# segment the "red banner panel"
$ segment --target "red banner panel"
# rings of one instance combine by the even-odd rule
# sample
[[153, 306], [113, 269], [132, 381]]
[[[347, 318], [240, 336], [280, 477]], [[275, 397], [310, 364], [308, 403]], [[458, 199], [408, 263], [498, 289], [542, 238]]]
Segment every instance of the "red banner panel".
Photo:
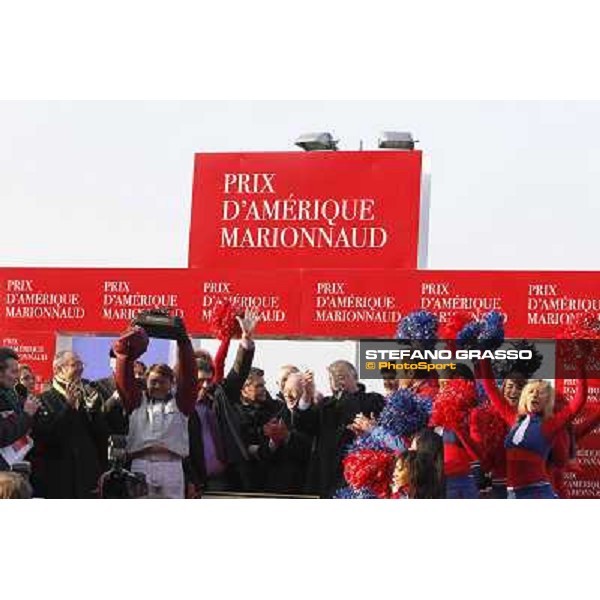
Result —
[[52, 362], [54, 357], [56, 345], [56, 335], [54, 331], [48, 332], [33, 331], [23, 332], [11, 332], [3, 329], [0, 336], [0, 346], [13, 348], [19, 354], [20, 364], [24, 364], [30, 366], [36, 377], [36, 392], [41, 392], [42, 384], [51, 380], [53, 375]]
[[5, 269], [0, 274], [0, 305], [4, 327], [14, 330], [51, 330], [65, 332], [88, 332], [111, 333], [122, 331], [141, 309], [168, 308], [172, 313], [185, 317], [186, 311], [192, 309], [185, 304], [190, 298], [183, 295], [185, 287], [181, 282], [191, 283], [191, 278], [184, 275], [187, 271], [171, 269]]
[[466, 313], [474, 317], [493, 310], [501, 312], [504, 316], [507, 337], [514, 337], [522, 335], [519, 316], [522, 311], [522, 300], [506, 282], [506, 272], [458, 271], [425, 271], [411, 272], [407, 278], [408, 282], [414, 282], [418, 289], [418, 297], [413, 309], [417, 308], [433, 312], [438, 316], [441, 323], [446, 322], [453, 314]]
[[417, 305], [417, 282], [412, 280], [405, 271], [395, 270], [372, 269], [367, 271], [351, 270], [316, 270], [304, 271], [302, 277], [302, 305], [301, 330], [303, 335], [311, 337], [346, 338], [390, 338], [394, 337], [398, 320]]
[[413, 268], [417, 267], [421, 172], [421, 155], [420, 151], [400, 152], [392, 151], [367, 152], [259, 153], [196, 154], [189, 253], [189, 266], [203, 268], [258, 268], [262, 270], [277, 268]]
[[0, 323], [2, 330], [21, 331], [50, 330], [65, 333], [117, 333], [125, 330], [140, 310], [167, 309], [173, 314], [183, 317], [190, 332], [197, 335], [209, 333], [210, 312], [218, 298], [232, 299], [240, 306], [256, 308], [261, 317], [261, 335], [282, 336], [300, 336], [300, 271], [276, 272], [157, 269], [2, 269], [0, 273]]
[[192, 308], [187, 321], [190, 331], [200, 334], [211, 335], [210, 320], [212, 309], [219, 300], [228, 300], [242, 308], [250, 308], [258, 312], [260, 319], [260, 336], [278, 337], [282, 336], [297, 337], [301, 335], [300, 320], [300, 299], [301, 280], [299, 271], [270, 271], [262, 272], [238, 270], [190, 270], [191, 281], [187, 282], [185, 294]]
[[456, 313], [467, 313], [474, 317], [494, 309], [505, 315], [506, 336], [512, 338], [551, 339], [557, 337], [566, 325], [574, 320], [577, 315], [590, 310], [600, 317], [600, 276], [593, 273], [551, 273], [488, 271], [454, 271], [374, 269], [366, 270], [334, 269], [328, 270], [308, 270], [303, 272], [302, 333], [308, 336], [340, 337], [390, 337], [394, 335], [398, 318], [409, 312], [420, 309], [435, 313], [443, 323]]

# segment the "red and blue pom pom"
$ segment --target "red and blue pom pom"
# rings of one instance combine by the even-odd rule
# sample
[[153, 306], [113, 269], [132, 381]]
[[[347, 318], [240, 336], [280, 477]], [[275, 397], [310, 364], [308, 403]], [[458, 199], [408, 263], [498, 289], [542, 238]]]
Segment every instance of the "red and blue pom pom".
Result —
[[475, 320], [467, 313], [456, 313], [450, 317], [441, 327], [440, 332], [441, 337], [446, 340], [456, 340], [456, 347], [461, 349], [474, 347], [481, 329], [481, 324]]
[[379, 498], [385, 498], [389, 497], [392, 477], [396, 459], [396, 454], [389, 452], [366, 449], [354, 452], [343, 459], [343, 468], [344, 476], [349, 486], [355, 490], [367, 489], [373, 492]]
[[420, 342], [423, 347], [433, 347], [437, 341], [438, 317], [429, 311], [421, 310], [410, 313], [401, 319], [397, 327], [396, 338], [400, 340], [416, 341]]
[[479, 349], [486, 350], [494, 350], [500, 347], [504, 341], [504, 316], [498, 311], [490, 311], [482, 316], [479, 321], [480, 329], [477, 337]]
[[377, 422], [378, 425], [398, 438], [410, 437], [427, 425], [431, 411], [431, 401], [430, 399], [417, 396], [414, 392], [406, 389], [400, 389], [395, 392], [386, 402]]

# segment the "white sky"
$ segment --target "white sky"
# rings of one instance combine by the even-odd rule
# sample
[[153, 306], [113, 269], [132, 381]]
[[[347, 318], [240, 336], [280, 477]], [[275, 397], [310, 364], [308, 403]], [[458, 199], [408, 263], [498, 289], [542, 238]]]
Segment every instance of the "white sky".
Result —
[[600, 103], [546, 102], [235, 102], [0, 103], [0, 196], [4, 217], [0, 257], [0, 266], [45, 266], [182, 267], [186, 266], [193, 158], [195, 151], [292, 150], [296, 135], [311, 130], [332, 130], [341, 140], [342, 149], [356, 149], [363, 138], [366, 148], [374, 147], [379, 130], [411, 130], [432, 160], [432, 183], [429, 267], [443, 269], [492, 269], [597, 270], [600, 247], [597, 234], [600, 210]]
[[[381, 130], [411, 130], [432, 162], [429, 262], [430, 269], [492, 269], [597, 270], [600, 253], [597, 228], [600, 216], [600, 103], [354, 102], [159, 102], [64, 103], [0, 103], [0, 197], [5, 218], [1, 239], [0, 266], [186, 267], [187, 261], [188, 227], [191, 199], [193, 156], [196, 151], [290, 151], [298, 133], [328, 129], [341, 139], [341, 149], [357, 149], [362, 138], [366, 148], [373, 148]], [[316, 372], [318, 387], [327, 389], [324, 367], [335, 357], [353, 360], [353, 345], [316, 342], [261, 342], [255, 362], [267, 369], [269, 387], [273, 390], [278, 365], [283, 362], [305, 359]], [[380, 389], [380, 383], [372, 380], [370, 388]]]

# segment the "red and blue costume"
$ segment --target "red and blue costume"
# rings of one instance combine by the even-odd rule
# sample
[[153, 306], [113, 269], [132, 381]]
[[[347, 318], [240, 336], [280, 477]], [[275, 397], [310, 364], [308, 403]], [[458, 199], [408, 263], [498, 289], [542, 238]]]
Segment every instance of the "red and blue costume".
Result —
[[546, 466], [550, 451], [556, 438], [565, 431], [566, 427], [583, 407], [587, 397], [587, 382], [580, 366], [579, 368], [577, 389], [574, 398], [559, 411], [547, 419], [539, 414], [518, 415], [517, 407], [508, 404], [495, 384], [489, 361], [482, 361], [482, 382], [487, 395], [500, 415], [511, 428], [505, 441], [507, 472], [507, 482], [510, 498], [556, 498]]

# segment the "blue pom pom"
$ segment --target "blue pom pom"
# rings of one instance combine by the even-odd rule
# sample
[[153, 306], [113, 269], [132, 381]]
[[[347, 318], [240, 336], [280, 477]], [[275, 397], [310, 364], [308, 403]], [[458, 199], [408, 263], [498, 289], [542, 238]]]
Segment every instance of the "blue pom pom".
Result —
[[350, 487], [345, 487], [337, 490], [332, 498], [337, 499], [377, 499], [376, 495], [366, 488], [362, 488], [355, 490]]
[[456, 337], [457, 347], [461, 349], [469, 348], [473, 348], [476, 344], [479, 335], [481, 331], [481, 323], [474, 321], [470, 321], [459, 331]]
[[353, 452], [366, 449], [380, 451], [390, 449], [386, 442], [381, 436], [374, 434], [378, 427], [377, 427], [370, 433], [365, 435], [357, 436], [353, 442], [346, 447], [345, 455], [350, 454]]
[[412, 435], [427, 425], [431, 412], [431, 400], [427, 399], [422, 399], [411, 391], [406, 389], [402, 389], [397, 391], [388, 399], [382, 412], [378, 420], [377, 424], [393, 436], [400, 438]]
[[381, 449], [401, 453], [405, 451], [406, 447], [401, 438], [395, 435], [381, 426], [376, 426], [371, 433], [369, 437], [371, 438], [371, 443], [378, 445], [380, 445]]
[[479, 347], [484, 350], [494, 350], [501, 346], [504, 341], [504, 317], [499, 311], [491, 311], [482, 316], [480, 323], [481, 328], [478, 337]]
[[410, 313], [400, 320], [397, 329], [396, 335], [397, 339], [425, 342], [423, 345], [427, 347], [433, 347], [437, 341], [438, 319], [433, 313], [422, 310]]

